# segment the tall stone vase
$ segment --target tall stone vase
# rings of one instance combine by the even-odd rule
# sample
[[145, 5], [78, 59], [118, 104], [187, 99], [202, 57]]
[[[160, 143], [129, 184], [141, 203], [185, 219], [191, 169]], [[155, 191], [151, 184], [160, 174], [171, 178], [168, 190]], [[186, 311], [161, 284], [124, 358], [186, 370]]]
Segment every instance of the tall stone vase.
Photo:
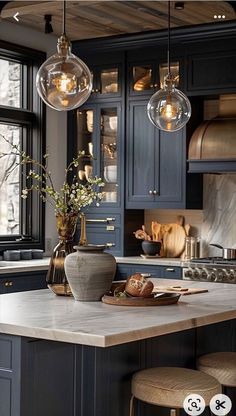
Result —
[[66, 277], [64, 265], [65, 257], [74, 251], [73, 247], [74, 243], [73, 239], [76, 229], [79, 214], [72, 214], [56, 214], [56, 221], [59, 241], [55, 248], [54, 248], [46, 278], [48, 286], [52, 291], [54, 293], [57, 295], [72, 296], [71, 290]]
[[116, 260], [112, 255], [103, 251], [105, 246], [86, 245], [88, 246], [76, 246], [77, 251], [67, 256], [65, 262], [65, 272], [75, 300], [80, 301], [96, 301], [100, 300], [104, 293], [110, 289], [116, 270]]

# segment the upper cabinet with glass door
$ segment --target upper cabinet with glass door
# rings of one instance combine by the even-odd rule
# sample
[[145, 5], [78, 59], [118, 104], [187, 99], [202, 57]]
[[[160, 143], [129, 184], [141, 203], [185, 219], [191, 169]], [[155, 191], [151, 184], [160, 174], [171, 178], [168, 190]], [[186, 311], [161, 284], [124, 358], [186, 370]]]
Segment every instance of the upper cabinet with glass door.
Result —
[[[164, 79], [168, 72], [168, 68], [166, 63], [161, 63], [148, 61], [144, 63], [133, 63], [129, 65], [129, 95], [144, 95], [153, 94], [158, 88], [163, 88], [164, 84]], [[176, 87], [178, 87], [180, 79], [179, 78], [180, 66], [178, 61], [174, 62], [174, 60], [171, 64], [171, 71], [176, 81]]]
[[110, 64], [108, 67], [108, 65], [92, 67], [91, 70], [93, 77], [93, 86], [91, 95], [89, 100], [94, 100], [106, 98], [119, 97], [121, 96], [121, 68], [119, 64]]
[[95, 105], [86, 105], [77, 110], [77, 141], [76, 146], [77, 154], [80, 149], [86, 153], [80, 160], [78, 168], [78, 176], [81, 181], [85, 181], [91, 176], [97, 175], [103, 179], [104, 183], [102, 203], [113, 205], [119, 203], [119, 154], [120, 144], [119, 140], [120, 124], [120, 104], [114, 103], [114, 105], [103, 104]]

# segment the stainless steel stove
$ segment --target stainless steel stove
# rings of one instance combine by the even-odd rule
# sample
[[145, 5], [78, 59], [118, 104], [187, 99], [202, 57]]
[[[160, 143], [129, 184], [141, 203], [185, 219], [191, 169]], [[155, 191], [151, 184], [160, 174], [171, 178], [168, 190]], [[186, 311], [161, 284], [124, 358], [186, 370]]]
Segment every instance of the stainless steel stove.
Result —
[[232, 283], [236, 283], [236, 260], [225, 260], [220, 257], [207, 257], [205, 258], [193, 259], [187, 263], [183, 270], [183, 279], [185, 280], [206, 281], [213, 282]]

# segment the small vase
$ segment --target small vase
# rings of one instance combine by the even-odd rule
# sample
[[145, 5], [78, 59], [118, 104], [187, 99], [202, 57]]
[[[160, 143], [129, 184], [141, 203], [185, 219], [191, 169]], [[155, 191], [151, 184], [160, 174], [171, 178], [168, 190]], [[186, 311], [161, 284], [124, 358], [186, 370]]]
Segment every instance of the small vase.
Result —
[[62, 215], [58, 214], [56, 215], [57, 229], [59, 238], [59, 242], [55, 248], [54, 248], [46, 278], [48, 286], [52, 291], [54, 293], [57, 295], [71, 296], [72, 294], [65, 274], [64, 263], [66, 256], [74, 251], [73, 247], [74, 243], [73, 239], [76, 229], [79, 214], [66, 214]]
[[67, 278], [71, 288], [72, 293], [75, 299], [79, 301], [97, 301], [110, 289], [116, 270], [116, 260], [112, 255], [103, 251], [106, 246], [97, 246], [89, 245], [87, 246], [76, 246], [77, 252], [67, 255], [65, 262], [65, 270]]

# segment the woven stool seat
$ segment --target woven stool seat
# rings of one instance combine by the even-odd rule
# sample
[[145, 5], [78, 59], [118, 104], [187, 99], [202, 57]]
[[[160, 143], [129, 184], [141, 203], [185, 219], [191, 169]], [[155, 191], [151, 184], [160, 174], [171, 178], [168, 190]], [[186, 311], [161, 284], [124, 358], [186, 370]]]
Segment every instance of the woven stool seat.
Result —
[[203, 356], [198, 359], [197, 366], [199, 370], [216, 378], [223, 386], [230, 387], [236, 387], [236, 352], [218, 352], [216, 353], [211, 353]]
[[199, 394], [204, 398], [206, 405], [209, 405], [211, 398], [216, 394], [221, 393], [221, 386], [219, 382], [211, 376], [198, 371], [184, 368], [168, 367], [159, 367], [143, 370], [135, 373], [132, 379], [132, 395], [136, 398], [147, 403], [170, 408], [183, 408], [183, 404], [185, 397], [191, 393]]

